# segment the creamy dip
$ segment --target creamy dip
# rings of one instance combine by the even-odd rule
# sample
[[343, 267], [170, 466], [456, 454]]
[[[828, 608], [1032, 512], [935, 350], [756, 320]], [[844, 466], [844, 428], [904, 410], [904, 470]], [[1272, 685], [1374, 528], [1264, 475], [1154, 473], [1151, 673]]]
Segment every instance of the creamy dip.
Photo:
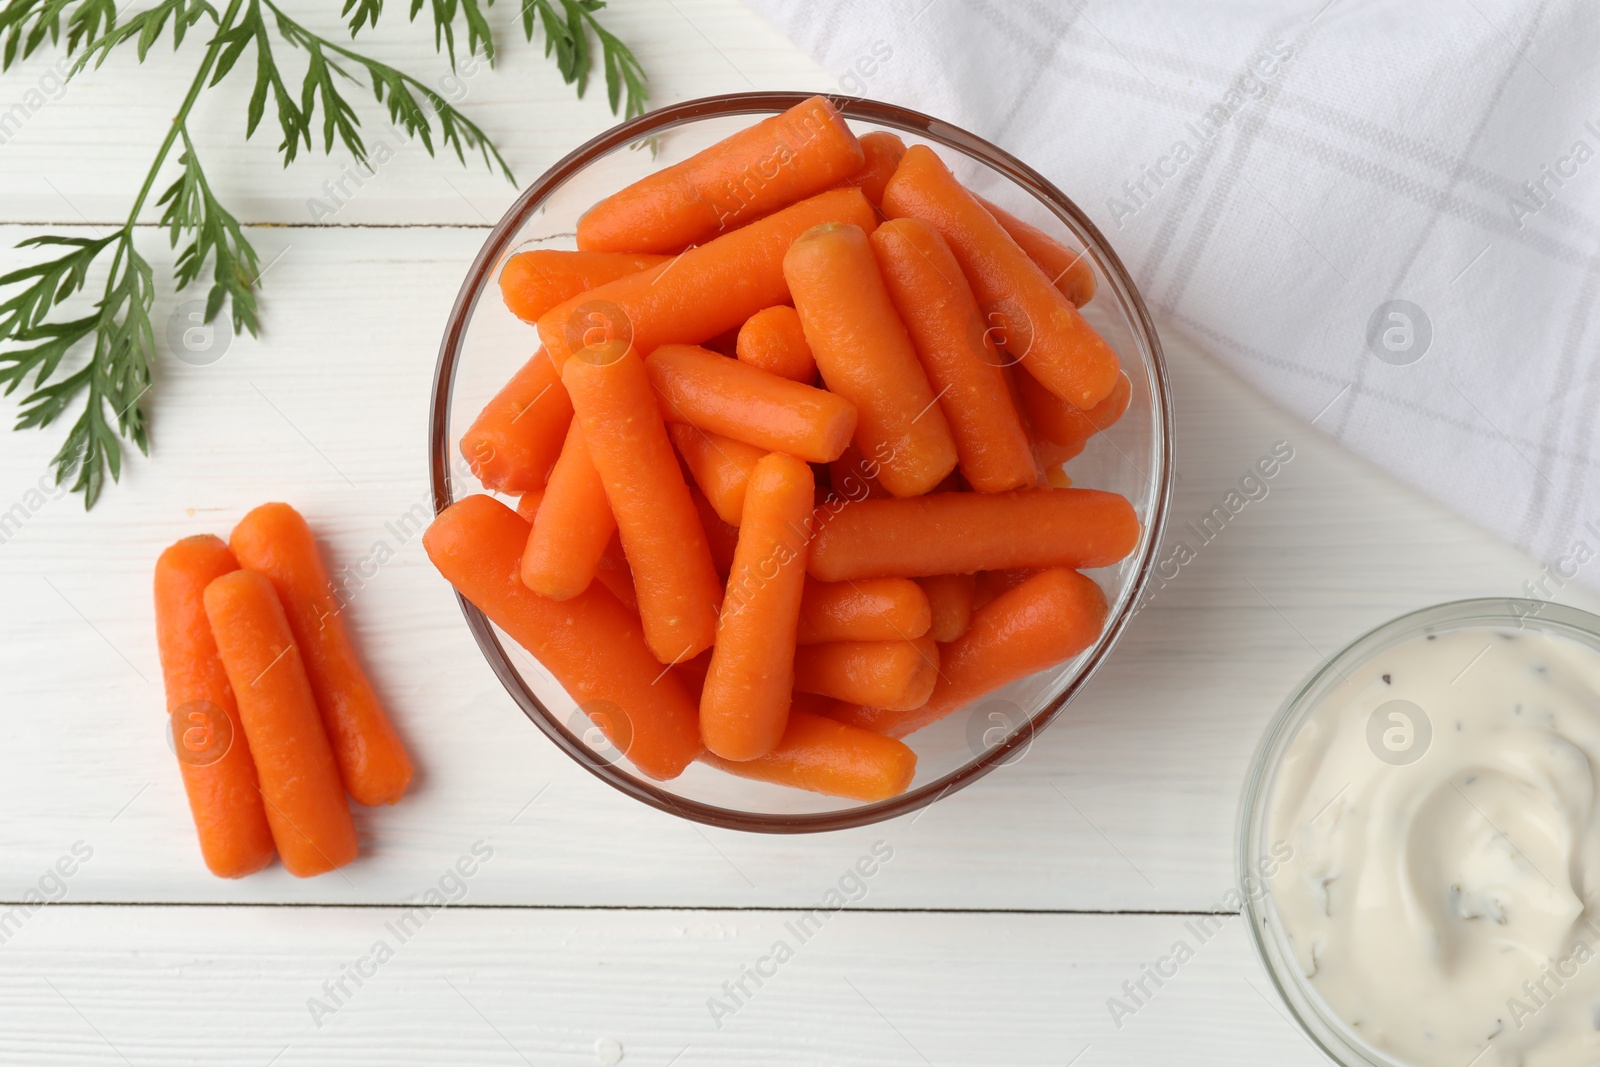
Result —
[[1330, 1009], [1369, 1045], [1415, 1067], [1589, 1067], [1600, 1057], [1600, 652], [1557, 634], [1511, 627], [1462, 629], [1409, 639], [1350, 671], [1314, 708], [1284, 754], [1267, 807], [1267, 840], [1289, 855], [1269, 880], [1271, 900], [1298, 965]]

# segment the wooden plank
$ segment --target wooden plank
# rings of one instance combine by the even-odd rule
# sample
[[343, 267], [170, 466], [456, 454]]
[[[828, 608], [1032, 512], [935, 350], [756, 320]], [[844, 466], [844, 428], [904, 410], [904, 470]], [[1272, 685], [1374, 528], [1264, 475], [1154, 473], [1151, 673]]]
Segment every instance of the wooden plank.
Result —
[[[722, 1064], [1027, 1064], [1270, 1063], [1311, 1066], [1322, 1060], [1290, 1024], [1245, 941], [1241, 918], [1228, 916], [1204, 943], [1181, 916], [819, 913], [802, 941], [795, 912], [629, 912], [446, 908], [406, 925], [396, 909], [45, 908], [1, 949], [0, 992], [10, 1010], [0, 1037], [0, 1060], [46, 1067], [115, 1064], [401, 1065], [446, 1063], [588, 1065], [618, 1062], [693, 1067]], [[1194, 954], [1146, 1000], [1114, 1023], [1109, 998], [1132, 1004], [1123, 988], [1182, 940]], [[842, 872], [833, 868], [812, 872], [811, 895], [817, 902]]]
[[[29, 503], [58, 438], [54, 431], [11, 434], [0, 480], [0, 515], [21, 502], [27, 520], [0, 545], [0, 705], [0, 807], [7, 811], [8, 847], [0, 863], [0, 899], [14, 899], [71, 842], [85, 839], [97, 853], [72, 884], [72, 900], [393, 902], [472, 840], [488, 837], [503, 854], [475, 891], [491, 903], [780, 906], [801, 903], [817, 872], [838, 868], [879, 836], [902, 850], [874, 902], [900, 907], [1207, 909], [1229, 883], [1238, 787], [1260, 731], [1283, 697], [1323, 654], [1397, 612], [1462, 595], [1513, 593], [1540, 571], [1522, 556], [1399, 486], [1264, 402], [1169, 331], [1180, 432], [1172, 538], [1187, 537], [1196, 551], [1141, 614], [1101, 675], [1022, 760], [912, 819], [819, 838], [772, 839], [701, 829], [616, 795], [556, 751], [503, 694], [469, 638], [452, 597], [401, 524], [427, 497], [424, 424], [437, 338], [460, 277], [483, 235], [465, 230], [256, 230], [265, 255], [285, 254], [267, 278], [267, 339], [236, 339], [217, 363], [191, 367], [162, 352], [157, 367], [152, 458], [131, 457], [122, 482], [87, 516], [74, 498]], [[291, 499], [307, 513], [337, 561], [369, 562], [348, 612], [355, 635], [422, 767], [417, 791], [396, 809], [360, 814], [367, 855], [345, 874], [298, 883], [277, 869], [231, 885], [202, 872], [165, 732], [149, 603], [150, 566], [161, 547], [186, 534], [226, 530], [246, 509], [266, 499]], [[1291, 443], [1296, 457], [1208, 545], [1182, 528], [1203, 518], [1278, 440]], [[0, 227], [0, 245], [27, 231]]]

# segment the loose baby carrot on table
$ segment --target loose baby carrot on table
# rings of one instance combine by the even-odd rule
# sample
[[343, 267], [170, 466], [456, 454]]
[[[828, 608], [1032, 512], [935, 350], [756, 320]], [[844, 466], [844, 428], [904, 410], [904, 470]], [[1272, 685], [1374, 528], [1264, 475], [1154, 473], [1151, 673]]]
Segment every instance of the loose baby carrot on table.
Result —
[[470, 468], [487, 490], [514, 494], [541, 488], [562, 447], [572, 412], [570, 401], [548, 354], [541, 348], [490, 401], [461, 438], [460, 449]]
[[276, 853], [262, 802], [258, 778], [232, 691], [204, 610], [203, 593], [212, 580], [239, 569], [236, 560], [220, 538], [204, 535], [182, 539], [162, 552], [155, 566], [154, 593], [158, 645], [173, 739], [204, 862], [213, 875], [228, 878], [242, 877], [268, 865]]
[[802, 595], [810, 521], [814, 503], [814, 479], [809, 465], [791, 456], [775, 452], [763, 458], [752, 472], [731, 572], [700, 705], [701, 734], [709, 751], [732, 762], [753, 759], [769, 753], [783, 734], [793, 688], [793, 656]]
[[1041, 462], [1048, 466], [1055, 466], [1080, 454], [1091, 436], [1112, 425], [1127, 411], [1131, 397], [1131, 382], [1123, 373], [1112, 392], [1098, 404], [1086, 411], [1056, 396], [1027, 375], [1018, 376], [1016, 383]]
[[768, 450], [683, 423], [669, 423], [667, 428], [670, 439], [692, 474], [695, 482], [724, 522], [735, 527], [739, 523], [750, 473]]
[[870, 241], [886, 286], [905, 326], [949, 423], [963, 476], [976, 492], [997, 492], [1034, 484], [1039, 477], [1029, 440], [1010, 397], [1000, 355], [991, 340], [975, 297], [948, 245], [931, 224], [915, 217], [887, 221], [874, 231]]
[[931, 615], [930, 635], [939, 643], [953, 641], [967, 631], [972, 616], [975, 590], [974, 575], [968, 574], [925, 575], [916, 580], [929, 600]]
[[531, 589], [553, 600], [566, 600], [582, 592], [594, 580], [599, 563], [617, 527], [599, 475], [589, 455], [578, 419], [572, 421], [564, 448], [551, 473], [520, 566], [521, 580]]
[[784, 271], [809, 344], [827, 387], [853, 404], [857, 412], [855, 443], [862, 452], [880, 458], [879, 482], [894, 496], [914, 496], [928, 491], [956, 466], [957, 454], [946, 419], [887, 292], [863, 228], [852, 224], [832, 224], [816, 227], [795, 241], [784, 258]]
[[748, 318], [738, 332], [735, 352], [740, 361], [783, 378], [809, 385], [816, 378], [816, 363], [804, 336], [803, 327], [796, 311], [788, 305], [778, 305], [758, 312]]
[[1037, 488], [997, 494], [943, 493], [910, 499], [863, 500], [820, 514], [808, 569], [813, 576], [826, 581], [885, 576], [916, 577], [1015, 568], [1073, 567], [1084, 568], [1107, 566], [1124, 558], [1137, 544], [1141, 526], [1130, 503], [1117, 494], [1094, 490]]
[[525, 322], [533, 323], [551, 307], [600, 285], [664, 262], [669, 257], [655, 254], [623, 252], [590, 252], [549, 249], [535, 249], [510, 256], [502, 270], [499, 279], [503, 298], [509, 310]]
[[849, 443], [856, 426], [856, 410], [849, 401], [826, 391], [785, 379], [746, 364], [691, 345], [666, 344], [656, 349], [644, 363], [659, 399], [663, 417], [672, 422], [684, 423], [773, 452], [782, 452], [809, 462], [826, 463], [838, 458]]
[[866, 706], [839, 708], [829, 713], [841, 721], [896, 738], [908, 735], [1004, 685], [1055, 665], [1081, 652], [1099, 637], [1108, 612], [1104, 595], [1094, 581], [1069, 569], [1049, 569], [1036, 574], [975, 613], [969, 631], [956, 641], [940, 646], [940, 677], [931, 697], [924, 706], [908, 711]]
[[343, 866], [357, 857], [358, 843], [337, 764], [290, 624], [269, 577], [252, 570], [237, 570], [214, 579], [203, 592], [204, 609], [232, 689], [258, 777], [267, 821], [286, 870], [298, 877], [308, 877]]
[[881, 204], [884, 189], [907, 149], [901, 137], [886, 131], [874, 131], [858, 136], [864, 157], [863, 167], [845, 180], [860, 189], [874, 207]]
[[988, 211], [1015, 242], [1041, 270], [1056, 288], [1075, 306], [1080, 308], [1089, 302], [1096, 292], [1097, 282], [1092, 266], [1085, 254], [1074, 251], [1042, 230], [1012, 214], [986, 198], [974, 194], [975, 199]]
[[540, 596], [519, 582], [516, 571], [529, 531], [527, 523], [490, 496], [476, 495], [457, 501], [438, 516], [423, 536], [424, 549], [443, 577], [465, 598], [541, 663], [641, 772], [655, 779], [673, 779], [701, 751], [697, 708], [675, 673], [663, 670], [645, 642], [639, 619], [597, 582], [571, 600], [556, 602]]
[[860, 144], [831, 103], [819, 95], [734, 134], [676, 164], [650, 174], [595, 204], [577, 222], [577, 243], [581, 250], [618, 252], [633, 251], [674, 253], [828, 188], [860, 169], [864, 159]]
[[927, 596], [915, 582], [902, 578], [884, 578], [832, 583], [808, 578], [804, 587], [797, 638], [798, 644], [816, 644], [838, 641], [879, 641], [910, 640], [928, 633], [932, 623], [931, 609]]
[[603, 482], [633, 578], [647, 643], [660, 662], [671, 663], [694, 655], [713, 643], [722, 591], [700, 520], [667, 435], [647, 373], [638, 353], [616, 344], [582, 351], [564, 365], [563, 376], [593, 464]]
[[738, 528], [723, 520], [703, 493], [694, 485], [690, 485], [689, 490], [701, 522], [717, 573], [724, 579], [730, 573], [738, 538]]
[[950, 246], [985, 312], [1000, 315], [1004, 336], [1002, 346], [1053, 393], [1084, 408], [1092, 407], [1112, 392], [1120, 368], [1116, 354], [995, 219], [953, 176], [932, 150], [920, 145], [909, 148], [884, 193], [883, 210], [890, 218], [919, 217], [933, 224]]
[[930, 698], [939, 674], [939, 650], [932, 638], [925, 635], [912, 641], [847, 641], [798, 646], [794, 655], [795, 689], [800, 692], [815, 693], [851, 703], [904, 710], [920, 706]]
[[738, 326], [757, 311], [791, 300], [783, 272], [783, 256], [795, 238], [817, 224], [834, 221], [854, 223], [869, 228], [874, 225], [874, 212], [858, 189], [850, 188], [823, 192], [689, 250], [660, 266], [610, 282], [555, 306], [538, 320], [539, 335], [558, 367], [575, 349], [594, 343], [605, 335], [631, 343], [643, 355], [666, 343], [700, 344]]
[[402, 797], [413, 775], [412, 763], [356, 656], [342, 619], [341, 608], [311, 532], [302, 516], [288, 504], [272, 503], [251, 510], [233, 530], [229, 545], [242, 566], [266, 574], [277, 592], [299, 648], [347, 792], [362, 805], [393, 804]]
[[777, 746], [762, 758], [740, 762], [725, 760], [708, 753], [701, 759], [733, 775], [833, 796], [868, 802], [883, 800], [903, 793], [915, 775], [917, 755], [900, 741], [797, 709], [790, 711], [785, 730]]

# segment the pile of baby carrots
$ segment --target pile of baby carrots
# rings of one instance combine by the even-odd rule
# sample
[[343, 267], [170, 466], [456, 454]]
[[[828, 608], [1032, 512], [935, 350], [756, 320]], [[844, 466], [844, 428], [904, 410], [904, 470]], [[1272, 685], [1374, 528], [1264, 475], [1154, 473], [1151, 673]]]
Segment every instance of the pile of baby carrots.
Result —
[[264, 868], [278, 854], [289, 873], [303, 878], [341, 867], [356, 858], [359, 845], [345, 794], [364, 805], [392, 804], [402, 798], [414, 768], [353, 650], [342, 620], [341, 607], [309, 527], [301, 515], [287, 504], [271, 503], [247, 513], [226, 543], [211, 534], [185, 538], [166, 549], [156, 562], [154, 586], [159, 650], [175, 744], [205, 864], [218, 877], [240, 877]]
[[485, 490], [520, 497], [515, 511], [487, 495], [466, 496], [442, 512], [424, 537], [431, 560], [459, 592], [538, 659], [643, 775], [670, 780], [697, 758], [736, 775], [869, 802], [895, 796], [911, 784], [917, 757], [900, 739], [990, 691], [1076, 655], [1101, 634], [1108, 606], [1099, 586], [1079, 571], [1114, 564], [1135, 548], [1141, 527], [1129, 502], [1116, 494], [1072, 487], [1060, 467], [1126, 410], [1130, 391], [1115, 354], [1077, 310], [1094, 295], [1095, 275], [1079, 254], [965, 189], [933, 151], [879, 131], [856, 137], [829, 101], [814, 97], [599, 201], [577, 224], [577, 251], [531, 250], [509, 257], [499, 279], [509, 310], [536, 328], [541, 347], [484, 409], [460, 444]]

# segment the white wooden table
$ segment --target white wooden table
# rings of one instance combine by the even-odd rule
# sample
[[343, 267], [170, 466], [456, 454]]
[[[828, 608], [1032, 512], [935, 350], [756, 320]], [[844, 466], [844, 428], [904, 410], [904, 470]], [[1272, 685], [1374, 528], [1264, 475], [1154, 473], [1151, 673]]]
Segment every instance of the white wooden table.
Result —
[[[921, 814], [859, 831], [791, 838], [744, 836], [674, 820], [615, 794], [551, 747], [499, 688], [417, 543], [385, 526], [426, 499], [424, 422], [438, 336], [465, 267], [515, 191], [503, 181], [405, 147], [331, 217], [313, 224], [307, 203], [346, 163], [317, 155], [281, 172], [267, 135], [239, 148], [244, 98], [228, 87], [205, 94], [197, 122], [212, 181], [267, 258], [264, 339], [236, 338], [220, 362], [196, 368], [162, 352], [152, 407], [155, 446], [87, 516], [75, 497], [49, 500], [0, 546], [0, 1064], [594, 1064], [1046, 1064], [1319, 1062], [1277, 1005], [1235, 915], [1202, 947], [1186, 923], [1218, 907], [1230, 886], [1237, 791], [1260, 731], [1287, 690], [1327, 652], [1392, 614], [1460, 595], [1516, 594], [1541, 568], [1271, 408], [1175, 330], [1164, 331], [1179, 411], [1175, 528], [1206, 513], [1276, 441], [1294, 447], [1290, 464], [1139, 616], [1107, 668], [1025, 758]], [[415, 790], [397, 809], [358, 814], [365, 856], [343, 873], [300, 882], [275, 869], [232, 884], [202, 869], [165, 730], [149, 595], [151, 564], [162, 546], [185, 534], [226, 530], [245, 509], [269, 498], [295, 501], [340, 559], [395, 553], [364, 585], [348, 618], [422, 769]], [[39, 109], [0, 150], [0, 244], [43, 229], [90, 234], [119, 220], [189, 77], [161, 45], [145, 69], [123, 55]], [[833, 87], [826, 74], [735, 0], [619, 0], [608, 15], [651, 72], [656, 103], [748, 88]], [[504, 66], [465, 78], [465, 107], [498, 138], [523, 182], [612, 121], [597, 91], [580, 104], [533, 48], [513, 38], [511, 9], [496, 9]], [[893, 852], [859, 897], [802, 945], [785, 929], [880, 841]], [[0, 435], [0, 513], [27, 496], [57, 444], [55, 432]], [[1181, 938], [1198, 952], [1136, 1015], [1115, 1025], [1106, 1001]], [[396, 7], [375, 38], [395, 61], [437, 77], [445, 67]], [[440, 879], [456, 901], [398, 939], [390, 926]], [[48, 58], [0, 77], [0, 112], [38, 81]], [[782, 938], [798, 947], [759, 987], [744, 975]], [[493, 856], [458, 884], [444, 874], [477, 844]], [[333, 3], [296, 0], [310, 22], [336, 32]], [[76, 847], [93, 855], [59, 882], [45, 873]], [[172, 258], [150, 228], [142, 244], [161, 276]], [[49, 907], [25, 907], [42, 883]], [[380, 939], [394, 958], [369, 961]], [[0, 271], [25, 261], [7, 249]]]

